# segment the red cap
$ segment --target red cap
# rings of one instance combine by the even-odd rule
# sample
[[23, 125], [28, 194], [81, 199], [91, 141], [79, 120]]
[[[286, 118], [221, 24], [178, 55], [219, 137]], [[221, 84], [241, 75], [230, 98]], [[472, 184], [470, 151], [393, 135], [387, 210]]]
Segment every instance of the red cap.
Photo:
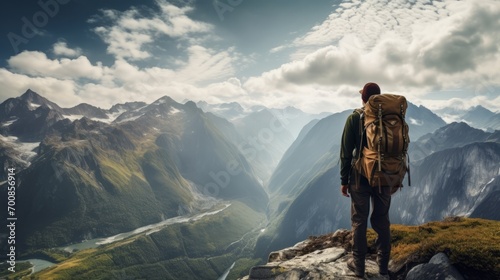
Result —
[[366, 103], [371, 96], [374, 95], [379, 94], [381, 93], [380, 88], [376, 83], [371, 82], [366, 84], [365, 85], [362, 90], [359, 91], [359, 92], [362, 96], [362, 101]]

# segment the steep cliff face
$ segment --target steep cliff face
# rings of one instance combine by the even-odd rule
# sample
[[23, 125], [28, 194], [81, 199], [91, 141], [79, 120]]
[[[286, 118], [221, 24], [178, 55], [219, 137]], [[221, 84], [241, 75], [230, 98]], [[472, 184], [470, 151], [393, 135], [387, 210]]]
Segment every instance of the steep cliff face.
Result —
[[434, 153], [423, 160], [419, 166], [415, 166], [412, 171], [412, 186], [405, 188], [393, 196], [391, 208], [391, 218], [395, 223], [416, 224], [434, 220], [439, 220], [447, 216], [456, 215], [470, 215], [475, 212], [476, 217], [491, 219], [498, 217], [497, 211], [484, 211], [499, 203], [495, 194], [500, 190], [500, 183], [497, 178], [500, 174], [500, 144], [491, 142], [475, 143], [459, 148], [449, 149]]
[[457, 123], [455, 122], [442, 127], [436, 130], [435, 132], [424, 135], [417, 140], [411, 143], [409, 152], [411, 157], [411, 160], [415, 162], [422, 159], [431, 154], [437, 152], [447, 149], [465, 146], [466, 145], [477, 142], [498, 142], [500, 143], [494, 133], [489, 133], [482, 130], [471, 127], [465, 123]]

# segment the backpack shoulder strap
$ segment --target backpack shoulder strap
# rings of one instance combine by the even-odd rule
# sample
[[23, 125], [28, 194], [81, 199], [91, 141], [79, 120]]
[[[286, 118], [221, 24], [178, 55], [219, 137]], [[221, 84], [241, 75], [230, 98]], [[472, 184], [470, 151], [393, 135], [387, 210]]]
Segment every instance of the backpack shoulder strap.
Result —
[[364, 108], [357, 108], [352, 112], [357, 113], [361, 116], [365, 115], [364, 114]]
[[[362, 136], [364, 131], [364, 108], [358, 108], [354, 110], [354, 113], [358, 113], [360, 115], [359, 126], [359, 135]], [[361, 142], [360, 142], [361, 144], [363, 143]]]
[[[360, 140], [359, 144], [358, 151], [356, 151], [356, 162], [360, 163], [359, 162], [361, 159], [363, 150], [362, 149], [363, 144], [364, 128], [364, 108], [356, 108], [353, 113], [357, 113], [360, 115], [359, 124], [359, 132]], [[355, 183], [357, 188], [359, 188], [361, 174], [361, 170], [356, 170], [358, 169], [354, 168], [355, 172]]]

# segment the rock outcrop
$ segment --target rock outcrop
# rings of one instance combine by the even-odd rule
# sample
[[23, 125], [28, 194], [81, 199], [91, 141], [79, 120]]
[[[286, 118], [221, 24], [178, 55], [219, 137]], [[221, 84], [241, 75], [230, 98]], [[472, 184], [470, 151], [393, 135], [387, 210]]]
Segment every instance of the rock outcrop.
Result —
[[455, 267], [451, 264], [449, 259], [445, 253], [439, 253], [434, 256], [431, 259], [428, 264], [421, 264], [416, 266], [409, 271], [406, 280], [432, 279], [464, 280], [464, 278]]
[[[267, 264], [253, 267], [250, 271], [249, 275], [240, 280], [269, 280], [274, 279], [278, 280], [285, 279], [289, 280], [296, 279], [359, 279], [347, 267], [346, 262], [350, 256], [349, 252], [351, 248], [350, 241], [352, 235], [350, 231], [344, 230], [338, 230], [335, 233], [318, 237], [312, 237], [305, 241], [299, 243], [292, 247], [270, 253]], [[375, 255], [368, 255], [366, 261], [366, 268], [365, 279], [388, 279], [378, 273], [378, 266], [375, 260]]]
[[[291, 247], [271, 253], [266, 264], [257, 266], [250, 269], [249, 275], [239, 280], [293, 280], [346, 279], [359, 279], [347, 267], [347, 261], [351, 256], [352, 246], [350, 242], [352, 233], [346, 230], [339, 230], [333, 233], [317, 237], [312, 237]], [[425, 259], [421, 258], [408, 258], [403, 261], [391, 261], [389, 265], [390, 276], [383, 276], [378, 273], [378, 266], [376, 262], [376, 252], [373, 245], [368, 250], [366, 261], [365, 279], [395, 279], [399, 280], [440, 279], [452, 279], [459, 280], [466, 279], [451, 262], [446, 254], [441, 252], [435, 253], [433, 257]], [[488, 279], [492, 274], [484, 278], [466, 278], [475, 279]]]

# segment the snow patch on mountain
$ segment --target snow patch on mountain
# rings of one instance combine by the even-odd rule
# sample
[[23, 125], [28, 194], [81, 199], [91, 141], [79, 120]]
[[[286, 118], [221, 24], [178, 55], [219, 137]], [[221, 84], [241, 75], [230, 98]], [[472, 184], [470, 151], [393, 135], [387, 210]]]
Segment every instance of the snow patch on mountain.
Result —
[[30, 161], [37, 155], [37, 153], [33, 151], [40, 145], [40, 142], [20, 142], [17, 137], [13, 136], [7, 136], [7, 137], [0, 135], [0, 141], [2, 141], [9, 144], [13, 147], [13, 149], [19, 152], [19, 156], [18, 160], [24, 163], [28, 166], [30, 165]]
[[130, 118], [126, 118], [122, 120], [118, 121], [118, 123], [122, 123], [126, 122], [133, 121], [143, 116], [145, 114], [139, 114], [139, 115], [128, 117]]
[[[36, 110], [37, 108], [41, 106], [40, 104], [30, 103], [32, 102], [28, 103], [28, 107], [30, 111]], [[50, 106], [49, 107], [50, 109]]]
[[154, 105], [158, 105], [167, 103], [167, 100], [163, 98], [161, 98], [159, 99], [153, 103], [151, 104]]
[[[488, 185], [492, 183], [495, 179], [496, 178], [492, 178], [486, 185]], [[500, 173], [500, 170], [499, 171]]]
[[78, 120], [84, 117], [83, 115], [63, 115], [64, 118], [68, 119], [73, 122], [73, 121]]
[[182, 112], [182, 111], [176, 108], [172, 107], [169, 112], [170, 115], [174, 115]]
[[409, 118], [410, 123], [414, 125], [422, 126], [423, 125], [423, 121], [422, 120], [418, 120], [413, 118]]
[[127, 110], [122, 108], [123, 109], [120, 109], [116, 112], [111, 113], [107, 113], [108, 119], [98, 119], [96, 118], [91, 120], [93, 120], [98, 121], [110, 124], [111, 123], [115, 120], [122, 114], [126, 112], [127, 112]]
[[8, 121], [2, 123], [1, 126], [3, 127], [7, 127], [9, 126], [18, 120], [18, 118], [15, 118], [15, 119]]

